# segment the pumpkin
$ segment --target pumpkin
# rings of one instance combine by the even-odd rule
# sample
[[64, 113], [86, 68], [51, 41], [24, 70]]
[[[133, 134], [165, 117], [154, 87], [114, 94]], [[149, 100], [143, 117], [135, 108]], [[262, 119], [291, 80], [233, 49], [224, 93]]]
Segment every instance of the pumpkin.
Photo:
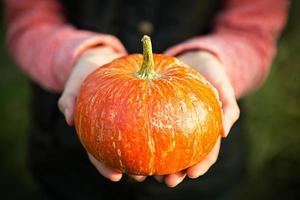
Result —
[[222, 124], [222, 111], [216, 90], [204, 77], [190, 67], [176, 59], [162, 54], [153, 54], [150, 39], [147, 35], [142, 38], [143, 48], [143, 55], [139, 54], [126, 55], [100, 67], [90, 74], [83, 83], [76, 103], [75, 116], [75, 126], [81, 142], [87, 151], [100, 161], [111, 167], [116, 168], [125, 173], [139, 175], [161, 175], [174, 173], [187, 168], [199, 162], [211, 151], [220, 135]]

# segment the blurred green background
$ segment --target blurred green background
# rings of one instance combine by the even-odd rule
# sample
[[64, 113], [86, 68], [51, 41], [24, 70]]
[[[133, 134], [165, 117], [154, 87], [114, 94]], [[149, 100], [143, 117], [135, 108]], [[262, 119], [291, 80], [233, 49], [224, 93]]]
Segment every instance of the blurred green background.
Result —
[[[246, 108], [247, 140], [250, 145], [246, 177], [236, 190], [237, 199], [300, 199], [300, 77], [300, 1], [293, 0], [291, 7], [288, 24], [278, 44], [279, 50], [268, 79], [259, 91], [251, 94], [245, 98]], [[5, 29], [1, 20], [0, 27], [0, 138], [0, 199], [39, 199], [39, 193], [29, 173], [26, 165], [27, 133], [29, 118], [28, 110], [30, 98], [29, 84], [25, 75], [14, 65], [7, 52], [5, 45]], [[0, 14], [3, 15], [3, 9]]]

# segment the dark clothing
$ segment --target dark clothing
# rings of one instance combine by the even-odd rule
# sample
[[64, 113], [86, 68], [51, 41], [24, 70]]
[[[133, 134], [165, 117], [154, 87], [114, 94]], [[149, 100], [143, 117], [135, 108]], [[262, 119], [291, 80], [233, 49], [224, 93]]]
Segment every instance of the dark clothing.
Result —
[[[245, 148], [244, 141], [244, 130], [242, 130], [242, 117], [232, 130], [228, 138], [222, 141], [222, 147], [218, 161], [204, 176], [195, 180], [185, 179], [177, 188], [171, 189], [149, 177], [142, 183], [136, 183], [126, 176], [119, 183], [114, 183], [102, 177], [88, 160], [86, 153], [79, 141], [73, 127], [69, 127], [57, 107], [57, 101], [60, 95], [49, 93], [33, 83], [32, 120], [32, 129], [30, 137], [30, 148], [29, 161], [33, 173], [41, 185], [47, 198], [55, 199], [141, 199], [216, 199], [224, 194], [235, 185], [243, 173]], [[77, 0], [73, 1], [63, 0], [67, 19], [78, 28], [96, 31], [115, 35], [123, 42], [129, 53], [141, 52], [140, 38], [144, 33], [138, 31], [140, 23], [145, 21], [153, 23], [152, 31], [148, 33], [152, 38], [155, 52], [161, 52], [170, 46], [196, 35], [209, 33], [214, 17], [220, 7], [218, 1], [194, 1], [188, 0], [164, 1], [154, 1], [146, 0], [136, 1], [112, 0], [100, 1], [94, 0], [83, 1]]]
[[150, 34], [153, 45], [153, 51], [158, 53], [163, 51], [169, 47], [197, 35], [208, 34], [212, 27], [215, 16], [218, 11], [221, 7], [221, 0], [203, 0], [199, 1], [191, 0], [175, 0], [177, 1], [168, 0], [88, 0], [83, 3], [81, 0], [62, 0], [66, 12], [66, 16], [72, 24], [81, 29], [85, 29], [115, 35], [122, 41], [129, 53], [136, 53], [142, 51], [140, 39], [145, 33], [139, 31], [139, 26], [146, 21], [153, 23], [153, 30]]

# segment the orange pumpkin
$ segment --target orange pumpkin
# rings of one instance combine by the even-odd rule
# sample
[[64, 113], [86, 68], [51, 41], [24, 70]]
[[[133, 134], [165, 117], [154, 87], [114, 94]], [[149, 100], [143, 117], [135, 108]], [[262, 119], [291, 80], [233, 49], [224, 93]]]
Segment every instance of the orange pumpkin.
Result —
[[220, 135], [222, 124], [222, 111], [216, 90], [197, 72], [175, 58], [160, 54], [152, 54], [151, 42], [149, 36], [144, 36], [142, 40], [143, 44], [143, 55], [139, 54], [128, 55], [117, 59], [97, 69], [87, 77], [82, 85], [77, 101], [75, 116], [75, 126], [79, 137], [86, 150], [98, 160], [125, 173], [140, 175], [161, 175], [174, 173], [189, 167], [201, 161], [212, 149]]

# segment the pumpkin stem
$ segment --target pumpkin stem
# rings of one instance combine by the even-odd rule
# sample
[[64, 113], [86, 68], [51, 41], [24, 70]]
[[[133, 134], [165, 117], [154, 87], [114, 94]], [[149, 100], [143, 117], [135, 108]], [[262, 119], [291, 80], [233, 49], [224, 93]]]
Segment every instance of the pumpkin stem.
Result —
[[153, 57], [151, 40], [149, 36], [145, 35], [144, 35], [141, 41], [142, 41], [143, 47], [143, 62], [141, 67], [137, 73], [138, 77], [142, 79], [145, 79], [150, 80], [155, 78], [157, 74], [156, 73], [154, 69], [154, 62]]

